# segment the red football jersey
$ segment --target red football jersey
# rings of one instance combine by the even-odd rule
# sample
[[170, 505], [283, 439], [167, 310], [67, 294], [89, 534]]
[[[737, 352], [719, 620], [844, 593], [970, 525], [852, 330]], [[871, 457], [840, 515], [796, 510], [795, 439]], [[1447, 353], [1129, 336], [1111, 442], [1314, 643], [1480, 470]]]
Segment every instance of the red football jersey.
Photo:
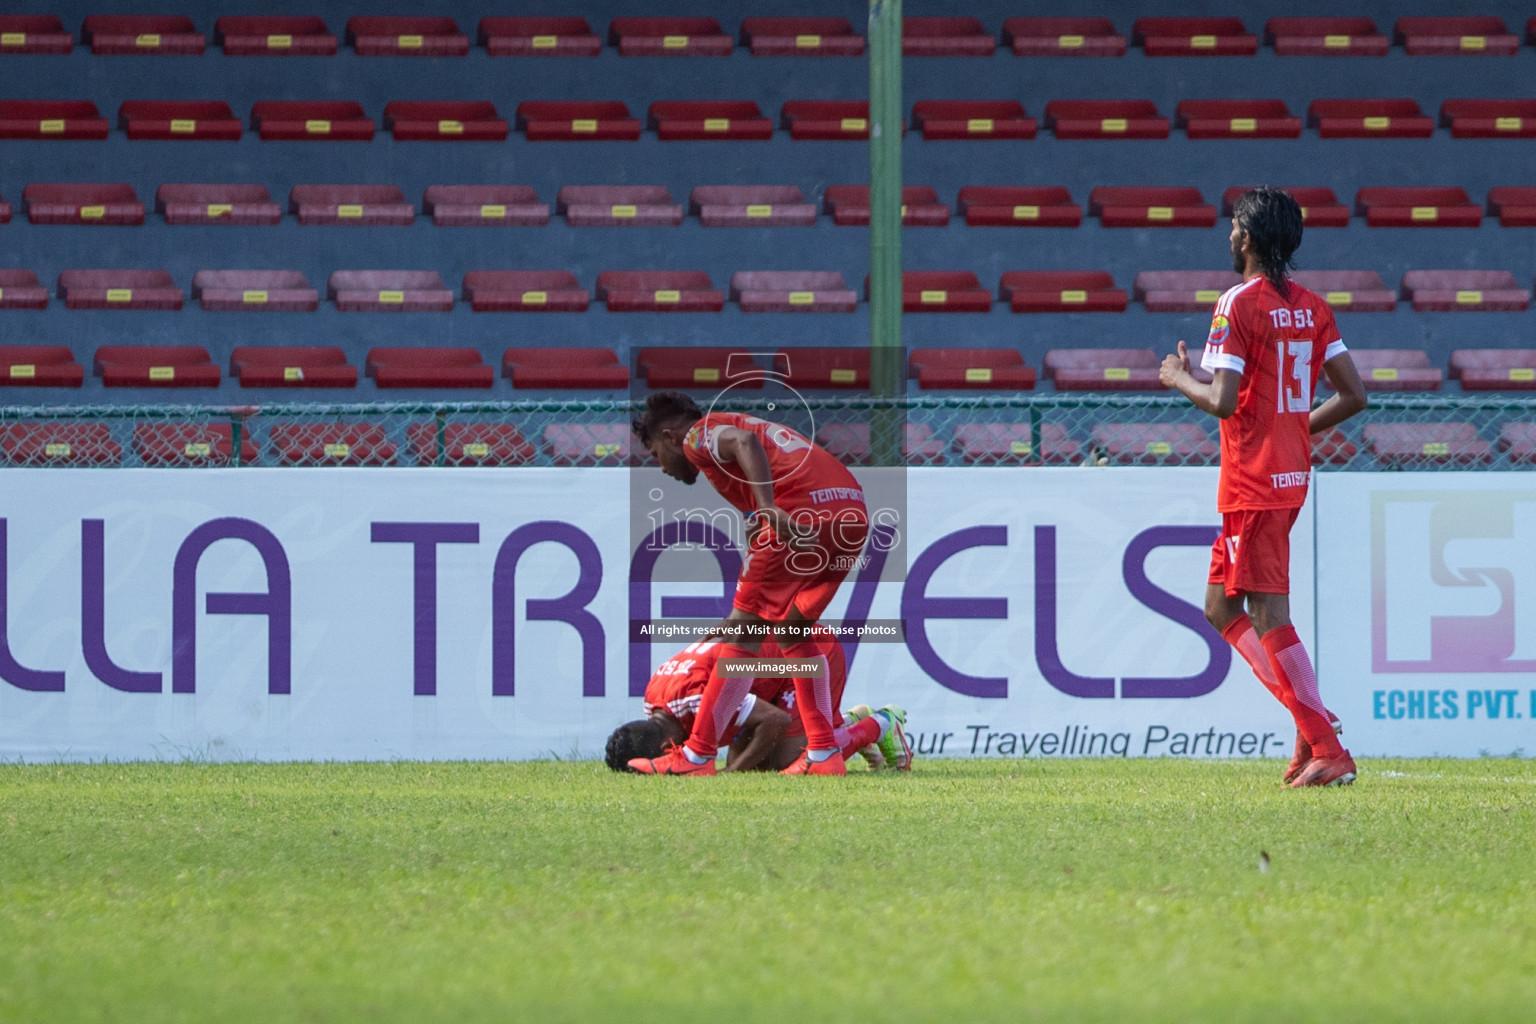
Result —
[[1311, 470], [1310, 410], [1323, 363], [1346, 351], [1330, 308], [1323, 298], [1291, 281], [1283, 297], [1268, 279], [1258, 275], [1226, 291], [1217, 302], [1201, 366], [1211, 372], [1224, 369], [1242, 374], [1235, 414], [1220, 423], [1221, 470], [1218, 491], [1218, 512], [1301, 507], [1305, 503]]
[[863, 491], [849, 470], [831, 454], [791, 428], [746, 414], [711, 411], [698, 420], [686, 435], [681, 449], [690, 463], [695, 464], [723, 498], [744, 513], [752, 513], [758, 507], [750, 486], [735, 462], [722, 462], [718, 457], [718, 441], [721, 430], [734, 427], [756, 433], [767, 455], [776, 506], [789, 512], [804, 509], [829, 512], [851, 506], [864, 507]]
[[[672, 658], [661, 664], [648, 682], [643, 699], [643, 708], [648, 718], [655, 709], [664, 709], [681, 723], [685, 730], [691, 731], [703, 691], [721, 651], [722, 643], [715, 641], [701, 641], [689, 645]], [[760, 677], [754, 681], [750, 694], [755, 698], [779, 704], [788, 711], [793, 702], [782, 700], [784, 691], [793, 692], [793, 682], [786, 678]], [[759, 653], [764, 658], [780, 657], [782, 653], [772, 639], [763, 641]], [[738, 727], [734, 724], [719, 741], [727, 745]]]

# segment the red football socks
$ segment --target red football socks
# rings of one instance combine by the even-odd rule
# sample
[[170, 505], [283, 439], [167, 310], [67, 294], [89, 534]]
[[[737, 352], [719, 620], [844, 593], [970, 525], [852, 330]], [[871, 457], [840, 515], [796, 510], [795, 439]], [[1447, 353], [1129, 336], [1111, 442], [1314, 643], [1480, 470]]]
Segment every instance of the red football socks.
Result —
[[[690, 735], [685, 745], [692, 753], [706, 760], [714, 758], [717, 754], [719, 737], [723, 734], [740, 708], [754, 681], [752, 676], [726, 676], [721, 674], [720, 663], [729, 658], [751, 658], [754, 653], [736, 645], [724, 644], [700, 699], [700, 703]], [[796, 680], [797, 700], [799, 699], [799, 684]]]
[[1318, 692], [1317, 682], [1311, 661], [1293, 626], [1287, 625], [1267, 632], [1260, 641], [1269, 658], [1275, 679], [1282, 692], [1281, 698], [1291, 712], [1299, 730], [1310, 745], [1315, 756], [1333, 758], [1342, 756], [1344, 752], [1338, 741]]
[[877, 717], [871, 715], [846, 728], [847, 741], [841, 745], [841, 753], [845, 759], [850, 758], [865, 747], [875, 743], [880, 739], [881, 723]]
[[793, 679], [796, 703], [805, 731], [808, 752], [834, 750], [838, 748], [831, 721], [832, 713], [829, 675], [826, 667], [825, 652], [821, 644], [807, 640], [784, 646], [783, 653], [787, 658], [806, 659], [819, 657], [823, 659], [821, 671], [813, 677], [797, 677]]
[[1224, 639], [1231, 645], [1250, 667], [1263, 686], [1283, 704], [1285, 700], [1275, 679], [1268, 655], [1247, 613], [1241, 613], [1220, 632]]

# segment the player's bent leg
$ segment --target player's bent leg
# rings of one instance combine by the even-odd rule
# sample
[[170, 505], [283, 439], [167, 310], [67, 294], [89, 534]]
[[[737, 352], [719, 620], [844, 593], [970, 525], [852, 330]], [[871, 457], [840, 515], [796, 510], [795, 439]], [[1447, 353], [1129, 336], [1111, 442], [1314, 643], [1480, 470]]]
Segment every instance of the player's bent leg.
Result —
[[[883, 753], [879, 745], [879, 723], [875, 725], [877, 737], [855, 752], [864, 759], [869, 770], [878, 771], [887, 767]], [[868, 705], [860, 704], [843, 711], [845, 725], [848, 729], [851, 737], [854, 728], [872, 717], [873, 711]], [[843, 747], [845, 761], [849, 760], [851, 741]]]
[[889, 767], [901, 771], [909, 771], [914, 757], [913, 747], [907, 737], [905, 728], [907, 717], [905, 710], [893, 704], [886, 704], [876, 714], [887, 719], [889, 727], [882, 736], [879, 745]]

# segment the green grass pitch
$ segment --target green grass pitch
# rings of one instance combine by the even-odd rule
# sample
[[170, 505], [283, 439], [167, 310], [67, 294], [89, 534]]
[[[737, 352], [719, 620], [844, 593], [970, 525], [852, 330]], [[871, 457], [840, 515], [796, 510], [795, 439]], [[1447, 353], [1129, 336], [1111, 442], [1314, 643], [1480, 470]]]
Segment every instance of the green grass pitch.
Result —
[[950, 1021], [1530, 1021], [1536, 1008], [1536, 763], [1509, 760], [1364, 762], [1361, 782], [1345, 790], [1282, 791], [1279, 762], [923, 760], [909, 776], [653, 778], [614, 775], [597, 763], [172, 764], [0, 766], [0, 1021]]

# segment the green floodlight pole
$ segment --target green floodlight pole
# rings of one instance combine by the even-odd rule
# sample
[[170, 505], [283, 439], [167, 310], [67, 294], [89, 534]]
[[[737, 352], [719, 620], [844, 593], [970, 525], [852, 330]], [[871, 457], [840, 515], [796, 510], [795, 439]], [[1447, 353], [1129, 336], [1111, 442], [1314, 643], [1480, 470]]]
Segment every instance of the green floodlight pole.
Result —
[[[903, 393], [901, 252], [902, 132], [901, 108], [902, 0], [870, 0], [868, 26], [870, 85], [870, 256], [871, 396], [893, 398]], [[876, 407], [871, 417], [871, 454], [875, 465], [901, 465], [901, 425], [898, 411]]]

